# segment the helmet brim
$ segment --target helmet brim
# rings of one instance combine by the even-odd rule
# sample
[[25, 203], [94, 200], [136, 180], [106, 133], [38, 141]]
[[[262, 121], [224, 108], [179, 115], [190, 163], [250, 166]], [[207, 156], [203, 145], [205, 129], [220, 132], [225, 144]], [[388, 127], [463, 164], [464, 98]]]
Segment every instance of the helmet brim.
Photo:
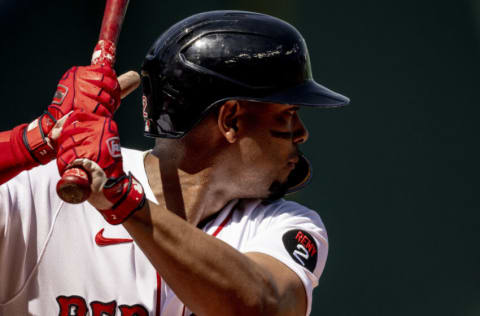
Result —
[[350, 100], [349, 98], [331, 90], [319, 84], [313, 80], [307, 80], [298, 85], [264, 97], [254, 97], [240, 98], [240, 99], [263, 102], [295, 105], [316, 107], [319, 108], [332, 108], [341, 107], [349, 104]]

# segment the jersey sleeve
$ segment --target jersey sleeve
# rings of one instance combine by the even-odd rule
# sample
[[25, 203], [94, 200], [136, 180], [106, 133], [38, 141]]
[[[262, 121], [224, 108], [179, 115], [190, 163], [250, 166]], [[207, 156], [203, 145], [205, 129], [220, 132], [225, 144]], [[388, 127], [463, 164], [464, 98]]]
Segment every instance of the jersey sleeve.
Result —
[[326, 262], [328, 251], [328, 237], [324, 226], [318, 214], [315, 212], [297, 203], [288, 201], [282, 201], [282, 203], [275, 203], [267, 206], [260, 224], [256, 233], [240, 250], [245, 253], [250, 252], [260, 252], [271, 256], [280, 261], [296, 273], [301, 280], [305, 288], [308, 302], [307, 309], [307, 315], [309, 315], [311, 310], [313, 288], [317, 286]]

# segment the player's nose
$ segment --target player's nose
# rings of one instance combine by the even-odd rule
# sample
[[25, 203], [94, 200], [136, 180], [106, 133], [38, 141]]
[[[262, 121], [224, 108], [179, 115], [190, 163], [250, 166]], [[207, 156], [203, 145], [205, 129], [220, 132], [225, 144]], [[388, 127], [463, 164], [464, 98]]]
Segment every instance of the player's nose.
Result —
[[302, 121], [298, 115], [297, 113], [295, 116], [296, 117], [293, 135], [293, 142], [294, 144], [298, 144], [305, 143], [309, 137], [309, 133], [307, 129]]

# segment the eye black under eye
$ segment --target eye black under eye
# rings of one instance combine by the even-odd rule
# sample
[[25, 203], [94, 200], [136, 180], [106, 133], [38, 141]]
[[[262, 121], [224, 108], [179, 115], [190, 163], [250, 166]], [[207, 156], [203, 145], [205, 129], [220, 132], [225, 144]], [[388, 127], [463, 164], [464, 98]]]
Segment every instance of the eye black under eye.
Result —
[[290, 132], [282, 132], [278, 131], [270, 130], [270, 132], [273, 137], [285, 139], [291, 139], [292, 137], [292, 133]]
[[285, 139], [293, 139], [299, 137], [304, 134], [304, 131], [300, 130], [293, 132], [284, 132], [272, 130], [270, 130], [270, 132], [273, 137]]

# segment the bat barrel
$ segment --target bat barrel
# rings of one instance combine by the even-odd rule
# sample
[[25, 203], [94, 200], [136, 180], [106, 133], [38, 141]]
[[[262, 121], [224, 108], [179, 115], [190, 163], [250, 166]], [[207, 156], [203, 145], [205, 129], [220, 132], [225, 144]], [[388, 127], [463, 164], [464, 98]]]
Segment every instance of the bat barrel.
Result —
[[99, 64], [107, 64], [113, 67], [115, 62], [116, 50], [116, 46], [128, 5], [129, 0], [107, 0], [106, 4], [99, 37], [99, 40], [94, 50], [91, 61], [92, 65]]
[[109, 41], [113, 43], [117, 43], [120, 32], [126, 12], [128, 6], [129, 0], [107, 0], [103, 19], [99, 37], [99, 41], [103, 40], [105, 41]]

